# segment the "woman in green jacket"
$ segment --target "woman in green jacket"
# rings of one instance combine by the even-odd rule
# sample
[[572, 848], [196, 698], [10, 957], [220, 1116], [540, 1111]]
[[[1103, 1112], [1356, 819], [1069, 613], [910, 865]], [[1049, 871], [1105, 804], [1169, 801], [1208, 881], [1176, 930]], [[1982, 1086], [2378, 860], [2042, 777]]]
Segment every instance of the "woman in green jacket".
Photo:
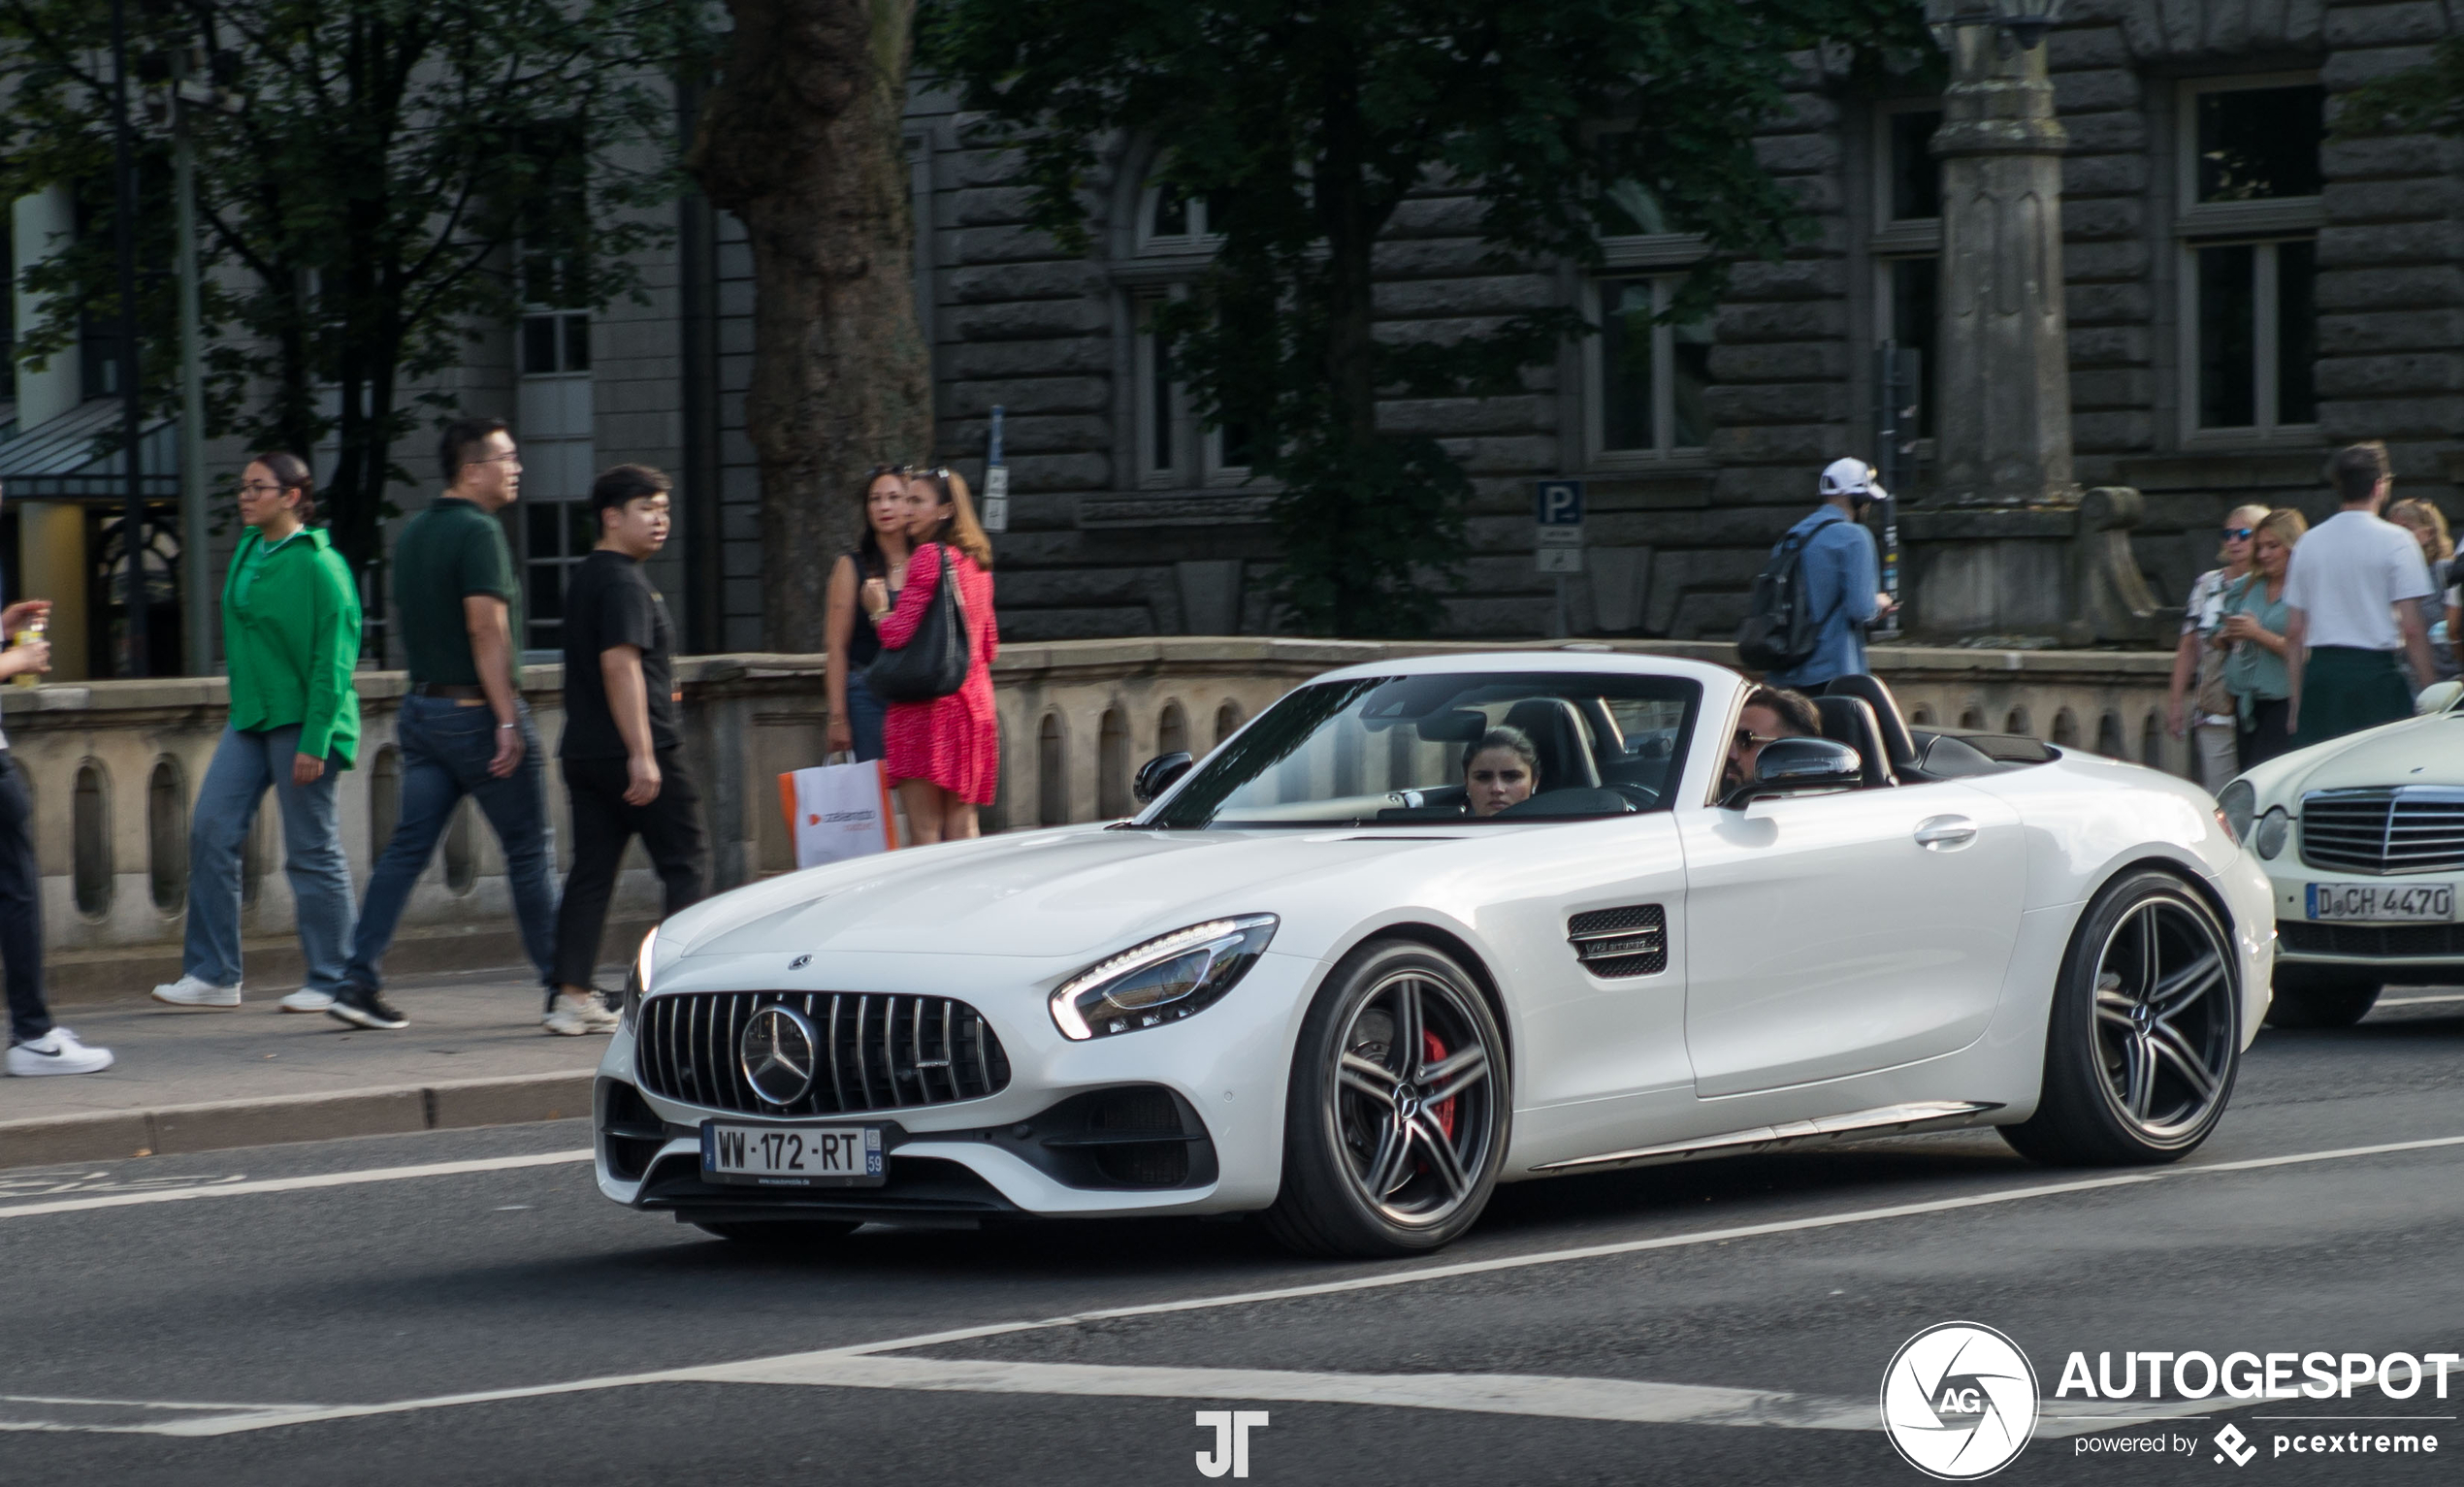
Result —
[[281, 1000], [285, 1012], [323, 1012], [342, 981], [354, 928], [354, 895], [337, 819], [338, 775], [353, 765], [359, 734], [358, 701], [352, 679], [361, 641], [361, 616], [353, 575], [317, 527], [309, 468], [296, 455], [278, 451], [261, 455], [243, 471], [238, 509], [246, 529], [228, 571], [221, 600], [230, 702], [229, 721], [192, 809], [190, 879], [182, 978], [152, 991], [159, 1001], [185, 1007], [232, 1009], [242, 1003], [241, 870], [245, 842], [266, 789], [274, 788], [284, 826], [286, 866], [306, 965], [305, 986]]

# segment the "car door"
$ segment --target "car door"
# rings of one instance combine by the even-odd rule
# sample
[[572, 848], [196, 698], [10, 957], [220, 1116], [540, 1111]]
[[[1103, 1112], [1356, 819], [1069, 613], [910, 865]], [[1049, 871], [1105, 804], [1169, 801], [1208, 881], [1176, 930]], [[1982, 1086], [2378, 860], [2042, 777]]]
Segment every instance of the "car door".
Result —
[[1954, 781], [1757, 800], [1741, 811], [1703, 807], [1678, 813], [1688, 873], [1686, 1038], [1698, 1096], [1730, 1095], [1854, 1075], [1950, 1052], [1972, 1042], [1988, 1023], [2009, 963], [2025, 889], [2025, 847], [2018, 813], [2001, 800]]

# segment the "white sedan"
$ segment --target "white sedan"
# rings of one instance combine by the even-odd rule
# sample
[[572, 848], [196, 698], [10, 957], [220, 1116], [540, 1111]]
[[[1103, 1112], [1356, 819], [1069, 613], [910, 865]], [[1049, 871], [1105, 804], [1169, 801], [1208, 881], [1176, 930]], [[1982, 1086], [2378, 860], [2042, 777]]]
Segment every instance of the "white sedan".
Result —
[[2449, 681], [2422, 695], [2421, 715], [2281, 756], [2246, 771], [2220, 794], [2220, 802], [2270, 875], [2281, 940], [2269, 1021], [2280, 1027], [2347, 1027], [2367, 1015], [2386, 984], [2453, 984], [2464, 979], [2464, 926], [2456, 923], [2456, 894], [2464, 880], [2464, 689]]
[[1764, 744], [1750, 779], [1725, 778], [1750, 683], [1728, 669], [1684, 661], [1560, 652], [1460, 656], [1356, 666], [1299, 687], [1196, 765], [1172, 756], [1140, 772], [1151, 802], [1134, 819], [949, 844], [777, 877], [694, 906], [646, 939], [596, 1090], [598, 1180], [606, 1197], [743, 1240], [800, 1244], [867, 1222], [978, 1223], [1028, 1216], [1258, 1213], [1280, 1240], [1310, 1252], [1397, 1255], [1441, 1246], [1474, 1223], [1498, 1182], [1923, 1129], [1992, 1125], [2027, 1155], [2054, 1163], [2167, 1162], [2198, 1147], [2219, 1121], [2266, 999], [2275, 927], [2266, 879], [2200, 791], [2161, 773], [2018, 740], [1908, 731], [1878, 682], [1854, 677], [1817, 700], [1827, 736]]

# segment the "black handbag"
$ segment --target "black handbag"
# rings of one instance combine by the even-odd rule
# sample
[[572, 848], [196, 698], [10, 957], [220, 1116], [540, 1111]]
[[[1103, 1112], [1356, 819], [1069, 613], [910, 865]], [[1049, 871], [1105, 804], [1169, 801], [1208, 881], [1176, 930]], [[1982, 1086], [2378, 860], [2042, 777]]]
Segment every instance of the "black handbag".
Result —
[[924, 616], [905, 646], [884, 646], [862, 674], [869, 690], [884, 702], [921, 702], [956, 694], [965, 682], [970, 661], [969, 642], [946, 548], [939, 549], [939, 580]]

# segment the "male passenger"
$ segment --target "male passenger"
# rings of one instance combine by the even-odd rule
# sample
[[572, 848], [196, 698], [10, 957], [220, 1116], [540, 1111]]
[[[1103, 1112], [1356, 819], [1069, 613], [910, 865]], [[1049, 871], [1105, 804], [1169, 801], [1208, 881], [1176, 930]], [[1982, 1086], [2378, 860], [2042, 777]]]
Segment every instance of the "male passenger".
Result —
[[1873, 533], [1863, 525], [1872, 501], [1884, 493], [1870, 465], [1850, 457], [1831, 463], [1818, 477], [1819, 506], [1787, 533], [1804, 539], [1799, 560], [1804, 601], [1817, 621], [1816, 642], [1812, 653], [1798, 665], [1770, 671], [1765, 679], [1770, 686], [1811, 691], [1839, 676], [1866, 672], [1865, 627], [1894, 608], [1893, 600], [1880, 590], [1878, 548]]
[[380, 997], [380, 965], [410, 893], [464, 794], [475, 798], [503, 847], [519, 932], [552, 1000], [556, 896], [547, 848], [543, 756], [519, 691], [515, 639], [523, 626], [516, 570], [498, 512], [517, 499], [520, 468], [516, 446], [503, 419], [463, 418], [445, 426], [438, 450], [447, 491], [405, 526], [395, 547], [391, 572], [410, 679], [396, 724], [402, 760], [400, 819], [372, 874], [358, 921], [351, 958], [328, 1015], [359, 1026], [398, 1030], [407, 1020]]
[[626, 846], [639, 834], [665, 888], [665, 915], [672, 916], [702, 897], [707, 849], [695, 784], [683, 766], [672, 676], [672, 629], [662, 596], [651, 586], [641, 565], [664, 545], [669, 533], [671, 481], [650, 467], [622, 464], [598, 476], [589, 498], [600, 539], [570, 576], [564, 603], [566, 727], [559, 752], [570, 808], [573, 852], [557, 921], [554, 980], [560, 994], [542, 1022], [549, 1032], [569, 1035], [610, 1030], [616, 1021], [592, 986], [609, 897]]
[[1763, 746], [1782, 738], [1822, 736], [1819, 711], [1807, 695], [1793, 690], [1760, 685], [1749, 694], [1739, 715], [1739, 726], [1732, 741], [1723, 777], [1723, 794], [1752, 780]]
[[[2416, 538], [2378, 515], [2392, 487], [2384, 443], [2373, 440], [2347, 447], [2332, 459], [2329, 471], [2343, 505], [2338, 514], [2311, 530], [2293, 549], [2283, 597], [2290, 611], [2285, 636], [2288, 701], [2286, 725], [2298, 748], [2412, 716], [2415, 690], [2427, 688], [2437, 677], [2418, 600], [2434, 588]], [[2412, 685], [2396, 662], [2400, 650], [2411, 663]]]

